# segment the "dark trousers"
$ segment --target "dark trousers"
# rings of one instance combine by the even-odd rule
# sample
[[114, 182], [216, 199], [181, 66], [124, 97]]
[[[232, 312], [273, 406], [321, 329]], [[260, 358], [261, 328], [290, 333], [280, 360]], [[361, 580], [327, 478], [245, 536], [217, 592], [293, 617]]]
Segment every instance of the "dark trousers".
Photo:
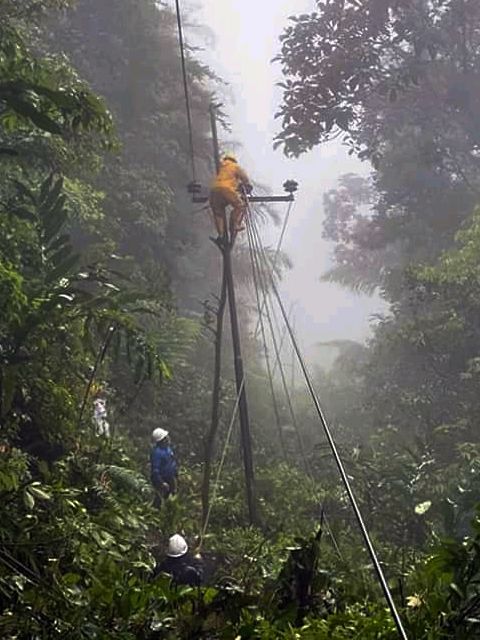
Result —
[[166, 480], [165, 480], [158, 485], [154, 487], [155, 491], [154, 506], [158, 508], [162, 506], [163, 501], [167, 499], [170, 495], [175, 495], [177, 491], [177, 481], [176, 477]]

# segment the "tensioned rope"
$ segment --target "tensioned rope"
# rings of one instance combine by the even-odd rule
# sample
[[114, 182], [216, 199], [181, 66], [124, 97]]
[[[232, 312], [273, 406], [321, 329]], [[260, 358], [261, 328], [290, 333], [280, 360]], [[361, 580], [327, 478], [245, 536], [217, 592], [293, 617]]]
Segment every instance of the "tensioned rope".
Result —
[[196, 178], [193, 133], [190, 102], [186, 65], [185, 54], [180, 4], [180, 0], [175, 0], [177, 21], [179, 37], [179, 44], [181, 59], [184, 93], [185, 97], [186, 111], [187, 118], [190, 150], [192, 175], [192, 178], [195, 183]]
[[325, 513], [324, 514], [324, 522], [326, 530], [329, 535], [336, 553], [342, 562], [344, 559], [337, 542], [332, 530], [327, 519], [327, 517]]
[[[290, 323], [274, 277], [274, 273], [271, 267], [267, 272], [269, 276], [270, 285], [286, 326], [309, 392], [313, 402], [322, 427], [330, 447], [359, 527], [365, 542], [366, 547], [374, 567], [378, 580], [396, 626], [399, 635], [402, 640], [408, 640], [406, 633], [376, 553], [352, 488], [342, 460], [329, 426], [312, 383], [310, 375]], [[268, 265], [268, 260], [263, 249], [258, 230], [247, 200], [248, 215], [246, 216], [247, 224], [251, 226]]]
[[198, 547], [198, 551], [200, 551], [209, 523], [210, 516], [213, 505], [216, 500], [219, 482], [225, 461], [234, 425], [238, 410], [240, 397], [242, 393], [245, 381], [245, 378], [243, 378], [237, 395], [228, 429], [222, 454], [218, 467], [213, 488], [212, 495], [202, 529], [200, 535], [200, 539]]

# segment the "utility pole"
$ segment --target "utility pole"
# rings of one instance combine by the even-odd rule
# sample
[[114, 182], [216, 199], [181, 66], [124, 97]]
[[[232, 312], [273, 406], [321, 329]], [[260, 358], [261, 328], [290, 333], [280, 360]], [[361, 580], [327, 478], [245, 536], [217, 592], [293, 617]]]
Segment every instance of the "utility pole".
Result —
[[[235, 297], [235, 290], [232, 265], [231, 252], [233, 247], [232, 238], [228, 238], [228, 224], [225, 218], [225, 241], [220, 248], [223, 258], [223, 266], [228, 298], [233, 347], [234, 365], [240, 424], [246, 493], [250, 524], [258, 524], [258, 519], [255, 489], [255, 478], [252, 447], [248, 406], [241, 347], [241, 343]], [[209, 107], [211, 124], [214, 163], [217, 172], [220, 164], [220, 153], [218, 139], [216, 112], [217, 106], [212, 104]], [[284, 186], [289, 195], [283, 196], [269, 196], [263, 197], [247, 196], [250, 202], [288, 202], [293, 200], [293, 193], [297, 187], [295, 181], [288, 181]], [[189, 185], [188, 189], [192, 196], [192, 201], [196, 203], [204, 203], [208, 202], [208, 196], [200, 195], [201, 187], [198, 183], [194, 182]]]
[[[258, 524], [257, 516], [255, 490], [255, 481], [250, 426], [242, 356], [241, 351], [241, 343], [235, 297], [235, 291], [232, 267], [231, 254], [232, 245], [230, 238], [226, 237], [226, 241], [220, 249], [223, 257], [223, 266], [228, 298], [233, 347], [234, 365], [240, 424], [247, 501], [250, 524]], [[217, 172], [220, 164], [220, 153], [219, 148], [215, 106], [211, 103], [210, 110], [214, 162]], [[228, 226], [226, 218], [224, 222], [225, 234], [228, 234]]]
[[235, 292], [231, 258], [231, 244], [229, 241], [222, 251], [223, 255], [228, 297], [233, 349], [236, 389], [239, 396], [238, 405], [245, 477], [247, 500], [250, 524], [258, 524], [255, 491], [255, 482], [252, 447], [248, 406], [241, 348], [241, 343], [235, 297]]

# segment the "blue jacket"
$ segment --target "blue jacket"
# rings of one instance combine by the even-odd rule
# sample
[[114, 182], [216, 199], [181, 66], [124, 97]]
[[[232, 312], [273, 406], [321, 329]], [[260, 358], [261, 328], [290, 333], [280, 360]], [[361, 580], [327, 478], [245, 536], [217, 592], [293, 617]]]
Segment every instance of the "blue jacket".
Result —
[[170, 482], [177, 474], [177, 465], [172, 448], [169, 446], [161, 446], [158, 444], [152, 448], [150, 456], [151, 468], [151, 478], [153, 486], [157, 486], [164, 482]]

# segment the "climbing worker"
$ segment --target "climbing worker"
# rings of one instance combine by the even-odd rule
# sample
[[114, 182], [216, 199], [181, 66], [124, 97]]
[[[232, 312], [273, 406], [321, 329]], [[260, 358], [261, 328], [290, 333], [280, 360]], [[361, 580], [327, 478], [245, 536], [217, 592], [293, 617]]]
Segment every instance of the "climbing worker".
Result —
[[166, 558], [154, 568], [154, 577], [158, 576], [162, 572], [170, 575], [174, 583], [181, 585], [200, 586], [203, 579], [203, 561], [199, 555], [193, 557], [188, 550], [188, 545], [184, 537], [179, 534], [176, 534], [170, 537]]
[[162, 500], [176, 493], [177, 485], [177, 464], [174, 453], [170, 444], [169, 432], [159, 427], [153, 430], [152, 435], [153, 445], [150, 456], [151, 468], [151, 478], [152, 484], [156, 491], [155, 506], [161, 506]]
[[215, 241], [220, 247], [224, 241], [226, 231], [225, 227], [226, 213], [226, 207], [230, 204], [233, 208], [230, 219], [230, 229], [231, 241], [233, 241], [238, 231], [244, 230], [243, 221], [246, 209], [244, 194], [252, 192], [252, 186], [247, 175], [237, 162], [236, 158], [231, 154], [226, 154], [222, 159], [216, 176], [212, 184], [209, 201], [211, 207], [218, 236]]

